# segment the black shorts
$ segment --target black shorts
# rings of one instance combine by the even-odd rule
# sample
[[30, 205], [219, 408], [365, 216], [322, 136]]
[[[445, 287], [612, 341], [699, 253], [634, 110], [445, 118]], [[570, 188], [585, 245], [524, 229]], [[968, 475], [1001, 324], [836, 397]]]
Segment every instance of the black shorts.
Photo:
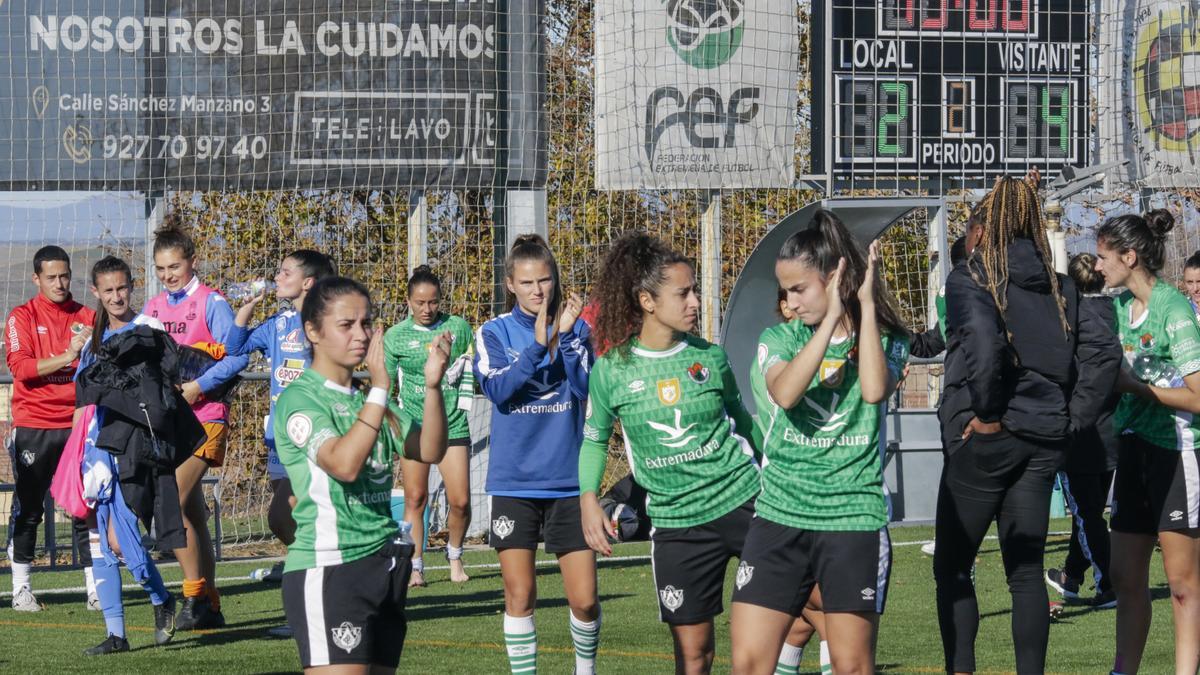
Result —
[[282, 591], [285, 614], [298, 646], [302, 668], [341, 664], [373, 664], [395, 669], [399, 663], [406, 632], [405, 604], [411, 568], [412, 545], [392, 542], [373, 554], [349, 563], [284, 573]]
[[139, 518], [148, 533], [153, 522], [157, 550], [164, 551], [187, 547], [186, 530], [181, 510], [176, 478], [173, 472], [139, 465], [133, 476], [119, 480], [122, 496], [127, 506]]
[[1132, 434], [1120, 436], [1120, 442], [1112, 505], [1111, 530], [1129, 533], [1153, 535], [1163, 531], [1175, 531], [1200, 527], [1200, 450], [1177, 451], [1158, 447]]
[[446, 446], [447, 448], [458, 447], [465, 447], [470, 449], [472, 445], [470, 437], [460, 437], [456, 438], [452, 438], [448, 440]]
[[679, 528], [653, 528], [650, 535], [653, 577], [658, 596], [660, 621], [670, 624], [693, 624], [705, 622], [722, 613], [723, 584], [729, 560], [740, 556], [749, 526], [755, 514], [752, 501], [712, 521], [698, 526]]
[[560, 554], [590, 549], [583, 534], [579, 497], [549, 498], [531, 498], [492, 496], [490, 500], [491, 526], [489, 542], [492, 547], [499, 550], [510, 548], [536, 550], [539, 541], [544, 541], [546, 552]]
[[800, 530], [755, 517], [750, 525], [736, 577], [733, 601], [759, 606], [796, 616], [800, 615], [815, 585], [819, 583], [824, 612], [884, 613], [891, 563], [891, 546], [887, 528], [864, 532]]

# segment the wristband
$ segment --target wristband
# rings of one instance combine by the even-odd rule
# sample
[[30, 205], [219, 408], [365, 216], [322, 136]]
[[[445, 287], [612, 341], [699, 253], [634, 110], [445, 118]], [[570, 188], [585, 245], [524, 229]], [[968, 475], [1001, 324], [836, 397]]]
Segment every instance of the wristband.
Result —
[[377, 434], [380, 430], [380, 429], [368, 423], [360, 418], [356, 418], [356, 423], [361, 423], [375, 431]]
[[366, 403], [371, 404], [375, 404], [387, 408], [387, 392], [385, 389], [378, 387], [371, 387], [366, 399]]

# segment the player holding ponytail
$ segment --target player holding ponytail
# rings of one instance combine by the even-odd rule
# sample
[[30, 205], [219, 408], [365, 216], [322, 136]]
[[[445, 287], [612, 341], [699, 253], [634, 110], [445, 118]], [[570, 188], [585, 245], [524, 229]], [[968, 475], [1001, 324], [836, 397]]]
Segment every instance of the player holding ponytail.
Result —
[[791, 236], [780, 251], [775, 272], [796, 319], [767, 329], [762, 335], [751, 377], [764, 434], [762, 486], [737, 573], [732, 615], [733, 673], [772, 673], [794, 617], [800, 616], [813, 586], [819, 583], [834, 672], [873, 672], [877, 621], [884, 608], [891, 557], [878, 442], [882, 418], [881, 403], [894, 391], [907, 356], [908, 336], [876, 272], [878, 255], [874, 244], [865, 256], [835, 214], [821, 210], [808, 228]]
[[589, 383], [589, 399], [579, 466], [584, 533], [592, 550], [611, 556], [610, 538], [616, 535], [597, 498], [603, 476], [614, 422], [620, 421], [634, 477], [648, 492], [647, 509], [651, 522], [653, 573], [661, 620], [672, 628], [677, 673], [709, 673], [715, 657], [714, 617], [723, 611], [723, 584], [728, 561], [739, 556], [754, 512], [752, 501], [759, 491], [759, 473], [755, 461], [754, 424], [743, 404], [724, 349], [688, 333], [696, 327], [700, 305], [693, 266], [686, 258], [650, 235], [635, 233], [620, 237], [606, 256], [595, 292], [599, 307], [595, 336], [610, 347], [595, 364]]
[[578, 464], [591, 365], [590, 329], [579, 317], [583, 304], [578, 296], [563, 297], [556, 260], [544, 240], [535, 235], [523, 235], [516, 240], [506, 260], [506, 279], [511, 311], [485, 323], [476, 334], [475, 376], [492, 405], [491, 444], [486, 489], [491, 501], [491, 545], [498, 550], [505, 591], [504, 633], [512, 673], [536, 672], [537, 640], [533, 617], [536, 594], [535, 553], [540, 536], [547, 552], [557, 555], [569, 608], [571, 632], [576, 652], [576, 674], [589, 675], [593, 672], [600, 628], [600, 610], [596, 587], [595, 555], [584, 536], [580, 512]]
[[[427, 265], [415, 268], [408, 282], [409, 317], [388, 330], [384, 337], [386, 365], [390, 376], [394, 377], [394, 389], [401, 412], [411, 415], [423, 409], [425, 384], [423, 370], [433, 339], [444, 331], [451, 334], [451, 365], [442, 384], [449, 429], [448, 449], [439, 466], [449, 504], [447, 553], [452, 581], [461, 583], [469, 580], [462, 563], [463, 542], [470, 519], [469, 452], [471, 443], [468, 416], [474, 394], [474, 378], [471, 366], [473, 337], [470, 325], [462, 318], [441, 311], [441, 281]], [[402, 460], [405, 518], [412, 525], [412, 536], [418, 547], [413, 558], [412, 586], [424, 586], [422, 550], [425, 539], [424, 516], [428, 495], [429, 465], [414, 461]]]

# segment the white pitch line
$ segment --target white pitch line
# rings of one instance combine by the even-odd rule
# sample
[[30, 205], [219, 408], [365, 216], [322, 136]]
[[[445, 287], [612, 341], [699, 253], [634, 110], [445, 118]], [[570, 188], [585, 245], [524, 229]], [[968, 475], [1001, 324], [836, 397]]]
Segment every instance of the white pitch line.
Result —
[[[86, 586], [39, 590], [35, 592], [40, 595], [66, 595], [86, 592]], [[623, 561], [648, 561], [652, 557], [648, 555], [601, 557], [596, 560], [600, 564]], [[914, 540], [916, 541], [893, 542], [892, 547], [916, 546], [930, 543], [934, 540]], [[500, 567], [499, 563], [480, 563], [463, 566], [467, 569], [496, 569]], [[222, 577], [217, 578], [217, 583], [226, 583], [246, 581], [250, 580], [248, 575], [244, 576]], [[544, 567], [558, 565], [558, 560], [535, 560], [535, 566]], [[425, 566], [426, 571], [436, 571], [450, 570], [449, 565]], [[141, 588], [141, 584], [123, 584], [122, 590], [135, 590]], [[1069, 535], [1069, 531], [1048, 532], [1048, 536], [1056, 536]], [[164, 583], [168, 587], [177, 587], [182, 586], [182, 581]], [[0, 598], [8, 598], [12, 596], [12, 592], [0, 592]], [[263, 562], [283, 559], [277, 557], [273, 558], [259, 559]], [[991, 541], [999, 538], [994, 535], [990, 535], [984, 538]]]

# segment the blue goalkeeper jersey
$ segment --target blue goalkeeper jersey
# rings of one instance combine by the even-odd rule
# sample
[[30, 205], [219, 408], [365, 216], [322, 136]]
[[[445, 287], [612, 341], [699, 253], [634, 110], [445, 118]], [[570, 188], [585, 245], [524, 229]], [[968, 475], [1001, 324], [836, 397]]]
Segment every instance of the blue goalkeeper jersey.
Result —
[[253, 329], [234, 325], [227, 338], [226, 349], [230, 355], [247, 355], [256, 351], [262, 353], [269, 362], [271, 371], [270, 386], [270, 409], [265, 431], [265, 438], [269, 445], [274, 443], [273, 417], [277, 400], [285, 388], [299, 377], [310, 364], [310, 348], [305, 336], [299, 312], [288, 308], [277, 313]]

